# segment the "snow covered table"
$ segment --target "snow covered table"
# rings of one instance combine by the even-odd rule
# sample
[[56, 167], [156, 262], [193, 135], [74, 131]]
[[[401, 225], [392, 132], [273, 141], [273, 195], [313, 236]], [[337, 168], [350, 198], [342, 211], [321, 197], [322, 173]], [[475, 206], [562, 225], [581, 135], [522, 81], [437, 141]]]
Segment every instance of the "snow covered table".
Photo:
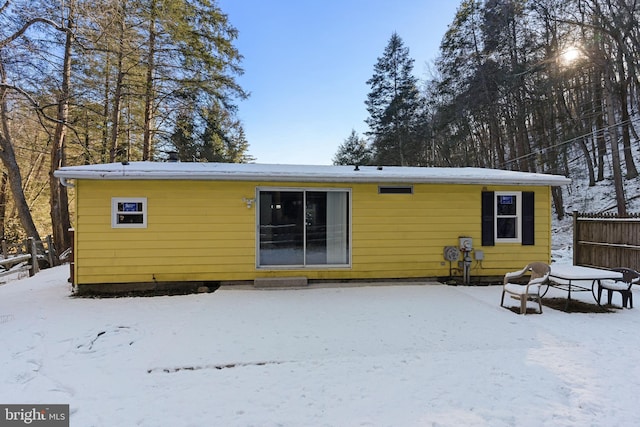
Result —
[[566, 312], [571, 298], [571, 292], [591, 291], [595, 301], [599, 304], [596, 294], [596, 284], [600, 284], [601, 280], [615, 280], [622, 279], [622, 273], [603, 269], [565, 264], [552, 264], [549, 279], [549, 285], [542, 295], [543, 297], [547, 292], [549, 287], [551, 287], [567, 291], [567, 302], [565, 308]]

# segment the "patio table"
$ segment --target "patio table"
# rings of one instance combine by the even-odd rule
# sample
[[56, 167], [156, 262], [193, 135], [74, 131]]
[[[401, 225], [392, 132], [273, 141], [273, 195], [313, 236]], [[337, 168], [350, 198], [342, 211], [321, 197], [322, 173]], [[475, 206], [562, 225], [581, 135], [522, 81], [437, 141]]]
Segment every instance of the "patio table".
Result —
[[604, 269], [564, 264], [553, 264], [551, 268], [548, 285], [544, 292], [541, 296], [544, 297], [548, 291], [549, 287], [567, 291], [567, 302], [565, 306], [565, 311], [567, 310], [571, 297], [571, 292], [578, 292], [591, 291], [593, 298], [600, 307], [596, 294], [596, 284], [599, 285], [602, 280], [613, 280], [622, 279], [622, 273]]

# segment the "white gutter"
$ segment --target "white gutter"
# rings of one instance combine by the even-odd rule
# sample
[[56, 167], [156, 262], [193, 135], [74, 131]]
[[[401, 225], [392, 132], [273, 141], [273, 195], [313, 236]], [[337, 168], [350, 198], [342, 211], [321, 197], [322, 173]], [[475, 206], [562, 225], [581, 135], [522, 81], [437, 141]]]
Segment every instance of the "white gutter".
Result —
[[62, 186], [66, 187], [71, 188], [75, 187], [75, 185], [69, 182], [68, 182], [66, 177], [60, 176], [59, 179]]
[[55, 177], [71, 179], [112, 180], [202, 180], [225, 181], [320, 182], [345, 183], [417, 183], [450, 184], [511, 185], [556, 186], [567, 185], [572, 181], [564, 176], [473, 168], [442, 168], [362, 167], [316, 166], [237, 164], [218, 164], [196, 163], [191, 164], [171, 163], [133, 162], [126, 165], [119, 164], [89, 165], [74, 167], [64, 167], [54, 173]]

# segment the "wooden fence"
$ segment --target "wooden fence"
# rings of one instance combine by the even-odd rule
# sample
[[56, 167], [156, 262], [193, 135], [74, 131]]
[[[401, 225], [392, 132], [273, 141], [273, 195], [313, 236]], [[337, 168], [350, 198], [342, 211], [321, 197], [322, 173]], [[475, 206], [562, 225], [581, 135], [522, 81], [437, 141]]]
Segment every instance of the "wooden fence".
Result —
[[36, 244], [34, 238], [27, 238], [24, 242], [16, 243], [8, 243], [2, 240], [2, 256], [0, 259], [0, 278], [10, 274], [19, 273], [24, 271], [28, 271], [30, 276], [32, 276], [39, 272], [39, 267]]
[[59, 264], [51, 236], [49, 234], [44, 241], [37, 241], [32, 237], [20, 242], [8, 242], [3, 239], [0, 243], [1, 252], [0, 257], [0, 277], [23, 271], [28, 271], [31, 277], [40, 271], [40, 261], [48, 267], [52, 267]]
[[573, 211], [573, 218], [573, 261], [575, 265], [580, 265], [606, 268], [625, 267], [640, 270], [640, 214], [631, 214], [623, 217], [613, 214], [590, 214]]

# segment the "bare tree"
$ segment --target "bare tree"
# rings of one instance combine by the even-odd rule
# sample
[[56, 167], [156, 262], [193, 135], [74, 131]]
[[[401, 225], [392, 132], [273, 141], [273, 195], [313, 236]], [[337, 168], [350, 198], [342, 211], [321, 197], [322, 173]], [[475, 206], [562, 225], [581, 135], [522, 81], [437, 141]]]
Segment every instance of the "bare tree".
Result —
[[65, 149], [69, 118], [69, 107], [71, 95], [71, 67], [72, 47], [75, 23], [75, 0], [69, 0], [62, 11], [64, 22], [59, 28], [65, 35], [61, 83], [57, 99], [57, 112], [54, 136], [51, 145], [50, 155], [51, 157], [49, 178], [50, 196], [50, 211], [54, 244], [58, 251], [62, 252], [71, 246], [71, 236], [69, 231], [71, 227], [69, 214], [67, 189], [59, 180], [54, 177], [54, 172], [61, 167], [65, 166]]
[[10, 188], [22, 227], [27, 235], [37, 240], [41, 240], [37, 229], [34, 222], [24, 193], [21, 173], [16, 158], [9, 124], [10, 118], [8, 99], [10, 91], [15, 90], [12, 86], [7, 83], [5, 70], [3, 65], [0, 61], [0, 120], [1, 124], [0, 139], [0, 157], [7, 174]]

